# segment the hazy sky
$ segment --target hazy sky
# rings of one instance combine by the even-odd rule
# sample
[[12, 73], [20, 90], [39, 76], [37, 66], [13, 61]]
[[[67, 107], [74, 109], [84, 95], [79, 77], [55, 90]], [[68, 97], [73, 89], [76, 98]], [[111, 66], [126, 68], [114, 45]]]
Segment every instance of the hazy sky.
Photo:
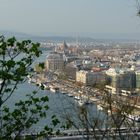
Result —
[[95, 33], [99, 34], [102, 33], [140, 33], [140, 19], [136, 15], [137, 10], [136, 5], [136, 0], [0, 0], [0, 30], [7, 30], [32, 34], [39, 35], [74, 35], [91, 36]]

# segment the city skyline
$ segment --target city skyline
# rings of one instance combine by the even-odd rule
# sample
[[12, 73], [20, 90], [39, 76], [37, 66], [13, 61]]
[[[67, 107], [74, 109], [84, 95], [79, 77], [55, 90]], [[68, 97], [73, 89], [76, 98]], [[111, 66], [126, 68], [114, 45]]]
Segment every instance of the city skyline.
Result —
[[82, 36], [100, 38], [108, 37], [109, 38], [113, 36], [113, 38], [121, 36], [125, 38], [128, 36], [128, 38], [134, 37], [139, 38], [140, 34], [140, 21], [139, 17], [135, 14], [137, 13], [136, 1], [126, 0], [123, 1], [119, 0], [118, 1], [112, 0], [105, 1], [97, 0], [87, 0], [89, 1], [81, 0], [76, 1], [72, 0], [71, 1], [67, 0], [61, 0], [57, 1], [53, 0], [47, 0], [37, 1], [29, 0], [31, 1], [23, 0], [25, 1], [17, 0], [10, 1], [6, 0], [0, 0], [1, 3], [0, 8], [0, 18], [1, 16], [0, 30], [6, 30], [25, 33], [33, 35], [45, 36], [49, 35], [49, 36], [53, 35], [68, 36]]

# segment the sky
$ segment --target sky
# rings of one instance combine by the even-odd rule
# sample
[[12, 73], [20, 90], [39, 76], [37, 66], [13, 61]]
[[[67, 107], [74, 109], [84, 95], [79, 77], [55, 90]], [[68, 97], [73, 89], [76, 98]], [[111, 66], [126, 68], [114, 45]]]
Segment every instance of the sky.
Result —
[[130, 35], [136, 34], [140, 34], [140, 17], [136, 16], [137, 11], [136, 0], [0, 0], [0, 30], [6, 30], [10, 31], [27, 33], [28, 34], [44, 36], [54, 35], [85, 36], [89, 36], [91, 37], [95, 35], [100, 37], [100, 35], [105, 36], [111, 34], [132, 34]]

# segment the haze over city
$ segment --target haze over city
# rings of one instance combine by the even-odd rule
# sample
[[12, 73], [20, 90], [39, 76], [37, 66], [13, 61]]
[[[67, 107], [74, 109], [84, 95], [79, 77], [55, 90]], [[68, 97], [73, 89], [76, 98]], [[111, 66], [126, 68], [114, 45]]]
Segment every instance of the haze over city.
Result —
[[0, 0], [0, 15], [1, 19], [0, 26], [0, 30], [3, 30], [16, 32], [20, 32], [33, 35], [42, 36], [77, 36], [98, 38], [102, 38], [131, 39], [138, 39], [140, 36], [140, 19], [136, 16], [137, 10], [136, 1], [132, 0], [109, 0], [105, 1], [101, 0], [44, 0], [39, 1], [35, 0], [11, 0], [13, 1], [5, 0]]
[[96, 139], [109, 140], [117, 139], [124, 140], [140, 140], [140, 0], [39, 0], [0, 0], [0, 140], [24, 140], [28, 139], [35, 140], [98, 140]]

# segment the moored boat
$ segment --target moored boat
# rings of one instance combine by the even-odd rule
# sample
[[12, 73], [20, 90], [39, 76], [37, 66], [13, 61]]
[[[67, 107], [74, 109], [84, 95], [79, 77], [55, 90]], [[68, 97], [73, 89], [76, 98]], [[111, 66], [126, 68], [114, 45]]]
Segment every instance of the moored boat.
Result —
[[73, 94], [70, 93], [66, 95], [70, 96], [68, 97], [73, 97]]
[[79, 95], [77, 95], [74, 97], [76, 100], [80, 100], [81, 99]]
[[57, 87], [50, 86], [50, 91], [55, 92], [59, 92], [59, 88]]
[[102, 106], [98, 104], [97, 107], [98, 110], [103, 110], [103, 107]]

